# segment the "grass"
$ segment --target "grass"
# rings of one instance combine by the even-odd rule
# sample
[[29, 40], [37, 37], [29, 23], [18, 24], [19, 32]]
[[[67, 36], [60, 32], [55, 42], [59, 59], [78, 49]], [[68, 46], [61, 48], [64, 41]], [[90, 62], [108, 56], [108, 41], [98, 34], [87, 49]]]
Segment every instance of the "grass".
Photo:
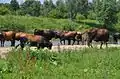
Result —
[[47, 51], [48, 50], [38, 50], [34, 51], [30, 50], [21, 51], [19, 50], [15, 50], [11, 51], [8, 55], [8, 58], [2, 62], [0, 63], [3, 63], [3, 66], [1, 66], [1, 71], [3, 79], [49, 79], [47, 78], [52, 79], [119, 79], [120, 77], [120, 56], [119, 51], [120, 53], [120, 48], [116, 48], [100, 49], [95, 48], [93, 49], [87, 49], [75, 51], [65, 51], [60, 53]]
[[84, 20], [80, 22], [79, 23], [74, 21], [74, 22], [69, 21], [71, 20], [65, 19], [59, 19], [47, 18], [39, 17], [23, 16], [19, 16], [9, 15], [1, 16], [0, 14], [0, 27], [6, 29], [4, 28], [9, 29], [19, 29], [25, 31], [32, 32], [34, 28], [35, 30], [35, 28], [42, 29], [52, 29], [63, 30], [63, 29], [67, 30], [71, 29], [81, 31], [79, 30], [84, 30], [89, 28], [92, 27], [96, 27], [94, 26], [98, 25], [96, 21], [94, 20]]
[[[87, 19], [78, 21], [71, 21], [67, 19], [56, 19], [52, 18], [38, 17], [26, 16], [22, 16], [6, 15], [4, 16], [0, 15], [0, 29], [4, 29], [15, 30], [19, 30], [29, 32], [33, 32], [33, 31], [35, 28], [40, 29], [47, 29], [62, 30], [72, 30], [81, 31], [85, 31], [87, 29], [94, 28], [94, 27], [98, 28], [102, 26], [101, 25], [98, 21], [94, 20]], [[117, 31], [115, 30], [119, 31], [120, 26], [119, 28], [120, 23], [116, 23], [118, 24], [114, 25], [114, 27], [109, 27], [107, 28], [111, 31]]]

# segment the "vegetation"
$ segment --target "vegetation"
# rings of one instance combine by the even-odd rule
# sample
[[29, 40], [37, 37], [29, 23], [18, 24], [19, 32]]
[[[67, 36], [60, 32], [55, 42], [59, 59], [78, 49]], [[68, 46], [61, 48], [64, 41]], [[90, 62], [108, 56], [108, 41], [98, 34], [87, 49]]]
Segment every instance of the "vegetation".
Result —
[[0, 16], [1, 20], [0, 18], [0, 28], [3, 29], [12, 29], [25, 31], [30, 32], [34, 31], [32, 30], [36, 28], [43, 29], [52, 29], [61, 30], [59, 29], [64, 30], [62, 29], [67, 30], [71, 30], [69, 29], [76, 30], [84, 30], [90, 28], [90, 26], [93, 27], [95, 27], [99, 25], [100, 24], [95, 22], [97, 21], [93, 20], [83, 20], [79, 21], [79, 19], [82, 17], [78, 17], [80, 18], [76, 21], [78, 22], [73, 22], [67, 19], [59, 19], [47, 18], [39, 17], [23, 16], [17, 16], [8, 15], [4, 16]]
[[92, 2], [96, 5], [93, 6], [93, 10], [96, 14], [96, 19], [100, 21], [100, 22], [104, 24], [104, 27], [108, 28], [112, 28], [113, 24], [117, 23], [117, 15], [116, 17], [117, 13], [117, 8], [116, 3], [117, 5], [116, 1], [117, 2], [116, 0], [105, 0], [103, 1], [99, 0], [95, 0]]
[[[43, 5], [40, 1], [36, 0], [26, 0], [22, 3], [18, 4], [17, 0], [11, 0], [10, 3], [0, 3], [0, 30], [5, 29], [13, 30], [17, 30], [29, 32], [33, 32], [34, 28], [43, 29], [65, 30], [70, 30], [83, 31], [90, 28], [97, 27], [103, 27], [107, 28], [111, 31], [120, 31], [120, 0], [92, 0], [94, 1], [90, 2], [87, 0], [58, 0], [54, 3], [53, 0], [44, 0]], [[101, 78], [110, 79], [119, 79], [120, 77], [119, 75], [120, 71], [120, 53], [119, 55], [120, 50], [119, 48], [115, 48], [99, 49], [96, 48], [92, 49], [87, 49], [71, 51], [70, 50], [61, 52], [51, 52], [47, 50], [30, 50], [28, 47], [26, 50], [22, 51], [18, 49], [19, 50], [12, 50], [8, 55], [6, 59], [7, 60], [0, 59], [0, 79], [40, 79], [38, 78], [46, 79], [50, 79], [48, 78], [55, 79], [103, 79]]]
[[5, 60], [1, 60], [0, 67], [1, 79], [36, 79], [41, 78], [45, 79], [49, 78], [56, 79], [62, 78], [63, 79], [85, 79], [100, 79], [104, 78], [113, 79], [118, 79], [120, 78], [119, 74], [120, 68], [119, 63], [120, 65], [120, 58], [119, 54], [120, 50], [119, 48], [115, 48], [101, 49], [93, 48], [95, 49], [85, 49], [77, 51], [65, 51], [60, 53], [56, 52], [52, 52], [45, 50], [27, 50], [29, 49], [22, 51], [18, 50], [14, 50], [12, 51], [8, 54], [8, 58]]
[[[19, 4], [18, 4], [17, 0], [11, 0], [11, 2], [6, 4], [0, 3], [0, 15], [17, 15], [19, 19], [23, 20], [22, 16], [21, 18], [19, 17], [21, 15], [29, 18], [29, 16], [34, 16], [39, 18], [44, 16], [46, 21], [46, 18], [50, 18], [61, 19], [69, 19], [73, 22], [68, 23], [68, 20], [64, 25], [65, 20], [64, 21], [62, 24], [62, 22], [63, 20], [59, 20], [57, 21], [61, 21], [59, 25], [59, 22], [58, 24], [54, 22], [51, 23], [49, 24], [49, 21], [43, 24], [42, 23], [36, 24], [39, 26], [40, 24], [40, 27], [48, 24], [47, 28], [49, 25], [53, 27], [54, 27], [54, 25], [59, 28], [64, 28], [62, 27], [68, 28], [68, 25], [65, 25], [67, 24], [71, 25], [69, 26], [71, 29], [71, 26], [74, 27], [74, 29], [78, 29], [77, 25], [71, 24], [73, 23], [77, 24], [76, 21], [79, 22], [83, 19], [86, 19], [95, 20], [101, 24], [102, 24], [101, 27], [103, 27], [107, 28], [111, 30], [117, 29], [118, 32], [119, 30], [119, 21], [120, 5], [120, 1], [118, 0], [94, 0], [91, 2], [90, 2], [87, 0], [57, 0], [56, 2], [52, 0], [44, 0], [44, 1], [42, 4], [40, 1], [32, 0], [25, 0], [23, 3]], [[18, 25], [26, 27], [26, 25], [25, 25], [21, 23]], [[29, 22], [35, 24], [37, 23], [33, 21], [34, 22]], [[85, 27], [86, 29], [86, 24], [83, 28]], [[27, 27], [30, 27], [29, 24]], [[32, 26], [32, 27], [36, 26], [36, 25]], [[24, 21], [25, 23], [27, 22], [25, 21]], [[78, 25], [81, 26], [81, 25], [82, 24]], [[14, 22], [13, 25], [14, 27]], [[7, 19], [6, 17], [5, 19]], [[52, 19], [48, 19], [50, 20]], [[53, 21], [53, 19], [51, 20]], [[10, 25], [12, 25], [11, 23]], [[15, 25], [16, 27], [16, 24]]]

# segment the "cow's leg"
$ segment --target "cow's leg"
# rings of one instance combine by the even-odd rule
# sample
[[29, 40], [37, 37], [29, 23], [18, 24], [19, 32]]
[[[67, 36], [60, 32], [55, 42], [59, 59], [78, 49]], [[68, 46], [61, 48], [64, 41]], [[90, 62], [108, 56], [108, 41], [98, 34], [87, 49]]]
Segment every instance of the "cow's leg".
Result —
[[103, 42], [106, 44], [106, 48], [108, 48], [108, 43], [107, 42]]
[[15, 46], [15, 40], [11, 40], [11, 46]]
[[1, 48], [2, 46], [2, 39], [1, 41]]
[[65, 39], [63, 39], [64, 44], [65, 46]]
[[88, 40], [87, 44], [89, 48], [90, 46], [90, 42]]
[[81, 39], [82, 46], [83, 45], [85, 44], [85, 40], [83, 39]]
[[45, 44], [43, 43], [38, 43], [37, 48], [38, 49], [46, 47], [45, 46]]
[[5, 40], [2, 40], [2, 47], [4, 47]]
[[79, 45], [79, 40], [77, 40], [77, 45]]
[[37, 49], [40, 49], [41, 44], [40, 43], [37, 45]]
[[1, 47], [4, 47], [4, 41], [1, 40]]
[[52, 47], [52, 43], [50, 42], [48, 42], [47, 47], [49, 49], [53, 48]]
[[[71, 45], [74, 45], [76, 39], [73, 39], [73, 44]], [[79, 41], [79, 40], [78, 39], [78, 41]]]
[[60, 40], [60, 44], [62, 45], [62, 40]]
[[71, 43], [71, 40], [69, 38], [68, 40], [68, 45], [72, 44]]
[[25, 43], [23, 42], [21, 43], [20, 44], [22, 51], [25, 46]]
[[115, 44], [118, 44], [118, 39], [116, 37], [115, 41]]
[[92, 44], [92, 40], [89, 39], [87, 42], [88, 47], [92, 47], [93, 48]]
[[20, 40], [20, 46], [22, 50], [24, 49], [25, 45], [26, 42], [24, 40]]
[[100, 49], [102, 49], [103, 42], [101, 41]]
[[118, 42], [118, 38], [117, 37], [113, 37], [114, 43], [117, 44]]
[[92, 43], [91, 41], [89, 44], [89, 47], [93, 48]]
[[30, 46], [37, 46], [37, 42], [30, 42]]
[[60, 37], [60, 42], [62, 46], [62, 44], [63, 39], [61, 39]]
[[14, 47], [16, 48], [21, 44], [19, 44]]

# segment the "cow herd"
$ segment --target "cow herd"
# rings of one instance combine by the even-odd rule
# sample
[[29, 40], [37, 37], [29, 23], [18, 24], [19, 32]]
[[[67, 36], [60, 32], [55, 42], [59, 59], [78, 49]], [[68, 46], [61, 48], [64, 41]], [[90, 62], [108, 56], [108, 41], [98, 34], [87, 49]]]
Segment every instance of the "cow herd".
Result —
[[[34, 30], [34, 34], [30, 34], [25, 32], [19, 32], [6, 30], [2, 30], [0, 33], [0, 35], [1, 47], [5, 47], [4, 46], [5, 41], [11, 41], [11, 46], [15, 46], [16, 48], [20, 45], [21, 47], [23, 49], [25, 45], [35, 46], [39, 49], [40, 48], [48, 47], [47, 48], [51, 49], [53, 45], [51, 41], [53, 39], [51, 38], [59, 39], [61, 44], [64, 44], [65, 45], [66, 40], [68, 41], [68, 45], [72, 45], [70, 44], [72, 43], [73, 46], [76, 40], [77, 42], [78, 46], [80, 41], [83, 44], [88, 43], [86, 44], [90, 47], [92, 47], [92, 41], [100, 42], [101, 43], [100, 48], [102, 48], [102, 45], [105, 44], [106, 44], [106, 48], [107, 46], [107, 42], [108, 44], [110, 34], [108, 30], [104, 28], [91, 28], [93, 29], [89, 29], [83, 32], [71, 31], [63, 31], [53, 30], [47, 29], [43, 30], [37, 29]], [[112, 35], [115, 42], [117, 42], [117, 41], [120, 37], [120, 33], [115, 33]], [[15, 40], [20, 41], [20, 42], [21, 43], [16, 46], [15, 45]], [[71, 42], [72, 40], [74, 42]]]

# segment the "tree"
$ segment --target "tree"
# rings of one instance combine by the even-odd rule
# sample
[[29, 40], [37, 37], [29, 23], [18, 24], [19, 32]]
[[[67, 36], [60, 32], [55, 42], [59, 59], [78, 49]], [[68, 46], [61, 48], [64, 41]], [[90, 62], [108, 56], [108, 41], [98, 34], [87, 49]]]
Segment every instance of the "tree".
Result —
[[18, 0], [11, 0], [10, 5], [11, 5], [11, 9], [15, 11], [19, 9], [19, 5], [17, 1]]
[[54, 5], [52, 0], [49, 0], [49, 6], [50, 10], [54, 9], [55, 7], [55, 5]]
[[56, 13], [56, 18], [67, 18], [67, 9], [65, 4], [63, 0], [57, 0], [56, 3], [56, 9], [52, 12], [55, 13]]
[[89, 7], [88, 0], [78, 0], [77, 3], [78, 7], [77, 8], [78, 12], [83, 15], [87, 18]]
[[117, 11], [120, 12], [120, 0], [117, 0]]
[[75, 19], [75, 18], [78, 12], [79, 13], [85, 15], [87, 13], [88, 9], [88, 0], [65, 0], [67, 5], [68, 11], [68, 12], [70, 19]]
[[54, 9], [55, 9], [55, 7], [52, 0], [44, 0], [43, 7], [42, 6], [43, 10], [43, 13], [42, 11], [43, 16], [48, 16], [49, 12]]
[[117, 16], [116, 15], [117, 13], [116, 0], [94, 0], [94, 10], [97, 16], [96, 19], [102, 23], [103, 23], [106, 28], [112, 28], [108, 26], [111, 26], [117, 22]]
[[26, 14], [33, 16], [39, 16], [40, 15], [41, 5], [40, 1], [30, 0], [28, 0], [24, 2], [21, 6], [22, 11], [25, 15]]
[[5, 15], [10, 13], [9, 9], [7, 7], [1, 6], [0, 7], [0, 15]]

